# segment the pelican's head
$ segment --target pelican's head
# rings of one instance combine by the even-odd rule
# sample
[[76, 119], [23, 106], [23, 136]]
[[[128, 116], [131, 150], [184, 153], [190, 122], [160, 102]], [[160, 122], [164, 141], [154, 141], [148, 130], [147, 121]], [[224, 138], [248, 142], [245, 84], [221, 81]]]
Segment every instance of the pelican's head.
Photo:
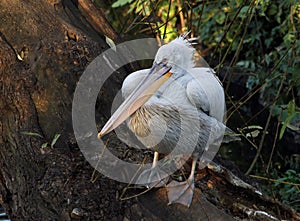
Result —
[[185, 39], [186, 35], [182, 35], [168, 44], [161, 47], [158, 51], [156, 55], [155, 60], [151, 69], [146, 76], [120, 106], [111, 117], [102, 129], [98, 136], [99, 138], [113, 130], [123, 122], [135, 112], [139, 108], [148, 101], [151, 97], [158, 89], [158, 88], [172, 76], [172, 74], [176, 74], [179, 70], [186, 69], [194, 67], [193, 57], [194, 55], [194, 50], [188, 40]]
[[160, 64], [160, 63], [164, 63], [172, 68], [170, 72], [175, 73], [181, 69], [187, 69], [192, 68], [195, 66], [194, 61], [194, 52], [195, 50], [187, 39], [185, 39], [185, 36], [179, 36], [179, 37], [167, 44], [160, 47], [155, 57], [155, 63]]

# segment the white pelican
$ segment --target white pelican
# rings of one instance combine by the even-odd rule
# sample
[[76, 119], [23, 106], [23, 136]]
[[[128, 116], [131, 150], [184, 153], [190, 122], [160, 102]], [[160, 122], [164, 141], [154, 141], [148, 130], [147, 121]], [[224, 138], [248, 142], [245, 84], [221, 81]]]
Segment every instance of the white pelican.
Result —
[[[212, 129], [214, 136], [223, 136], [217, 133], [224, 133], [226, 127], [223, 123], [225, 104], [223, 87], [211, 68], [195, 67], [194, 60], [194, 49], [185, 34], [181, 36], [169, 43], [160, 47], [156, 55], [152, 68], [137, 71], [129, 75], [123, 83], [122, 90], [122, 94], [125, 100], [107, 122], [98, 135], [99, 138], [113, 130], [126, 120], [129, 127], [136, 135], [141, 142], [147, 147], [155, 150], [153, 164], [153, 168], [155, 168], [158, 160], [158, 153], [165, 153], [171, 148], [175, 146], [181, 131], [181, 127], [185, 127], [185, 131], [186, 136], [180, 142], [179, 147], [183, 149], [188, 148], [191, 144], [189, 136], [199, 133], [195, 148], [192, 155], [193, 161], [189, 178], [183, 182], [173, 181], [167, 185], [169, 202], [172, 203], [180, 203], [189, 207], [193, 198], [194, 182], [194, 175], [197, 161], [205, 148], [208, 148], [207, 143]], [[173, 105], [178, 107], [183, 112], [183, 116], [177, 115]], [[166, 130], [165, 124], [170, 124], [166, 126], [170, 129]]]

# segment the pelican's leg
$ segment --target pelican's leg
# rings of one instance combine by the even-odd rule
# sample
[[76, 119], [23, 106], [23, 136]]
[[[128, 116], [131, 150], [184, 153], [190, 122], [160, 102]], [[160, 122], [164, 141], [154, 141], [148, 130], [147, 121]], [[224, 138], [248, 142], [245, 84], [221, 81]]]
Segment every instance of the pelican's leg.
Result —
[[169, 204], [175, 203], [179, 203], [189, 207], [191, 203], [193, 198], [194, 186], [194, 178], [195, 170], [198, 158], [199, 157], [194, 157], [192, 162], [192, 166], [191, 171], [189, 177], [186, 181], [182, 182], [178, 182], [174, 180], [167, 185], [168, 194]]
[[160, 187], [166, 184], [168, 180], [168, 175], [157, 166], [158, 158], [159, 154], [156, 150], [154, 153], [154, 157], [152, 165], [153, 166], [149, 169], [145, 170], [139, 175], [138, 180], [139, 183], [146, 183], [144, 184], [148, 187], [146, 188], [159, 187]]
[[152, 168], [156, 167], [158, 160], [159, 153], [156, 151], [154, 153], [153, 163], [152, 164]]

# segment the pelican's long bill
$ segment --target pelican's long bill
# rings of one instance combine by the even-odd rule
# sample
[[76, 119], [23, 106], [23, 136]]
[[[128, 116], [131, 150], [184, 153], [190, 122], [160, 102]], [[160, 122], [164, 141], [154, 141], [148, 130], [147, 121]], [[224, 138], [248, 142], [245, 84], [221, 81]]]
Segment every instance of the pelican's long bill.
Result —
[[120, 106], [111, 117], [102, 129], [100, 133], [98, 133], [98, 138], [100, 138], [106, 134], [107, 134], [113, 130], [126, 120], [129, 117], [140, 107], [147, 102], [150, 98], [165, 81], [169, 79], [172, 74], [173, 73], [169, 72], [171, 68], [164, 64], [158, 64], [154, 63], [149, 73], [141, 82], [137, 87], [127, 98]]

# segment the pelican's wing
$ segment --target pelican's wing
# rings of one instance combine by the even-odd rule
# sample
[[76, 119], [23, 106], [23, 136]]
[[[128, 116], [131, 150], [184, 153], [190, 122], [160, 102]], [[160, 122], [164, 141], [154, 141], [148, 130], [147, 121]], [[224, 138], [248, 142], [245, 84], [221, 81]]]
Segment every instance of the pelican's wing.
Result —
[[189, 69], [189, 73], [193, 78], [188, 82], [186, 90], [187, 96], [190, 102], [199, 109], [207, 113], [211, 116], [217, 119], [218, 121], [223, 122], [224, 118], [225, 110], [225, 106], [224, 91], [221, 83], [211, 68], [194, 68], [190, 70]]

